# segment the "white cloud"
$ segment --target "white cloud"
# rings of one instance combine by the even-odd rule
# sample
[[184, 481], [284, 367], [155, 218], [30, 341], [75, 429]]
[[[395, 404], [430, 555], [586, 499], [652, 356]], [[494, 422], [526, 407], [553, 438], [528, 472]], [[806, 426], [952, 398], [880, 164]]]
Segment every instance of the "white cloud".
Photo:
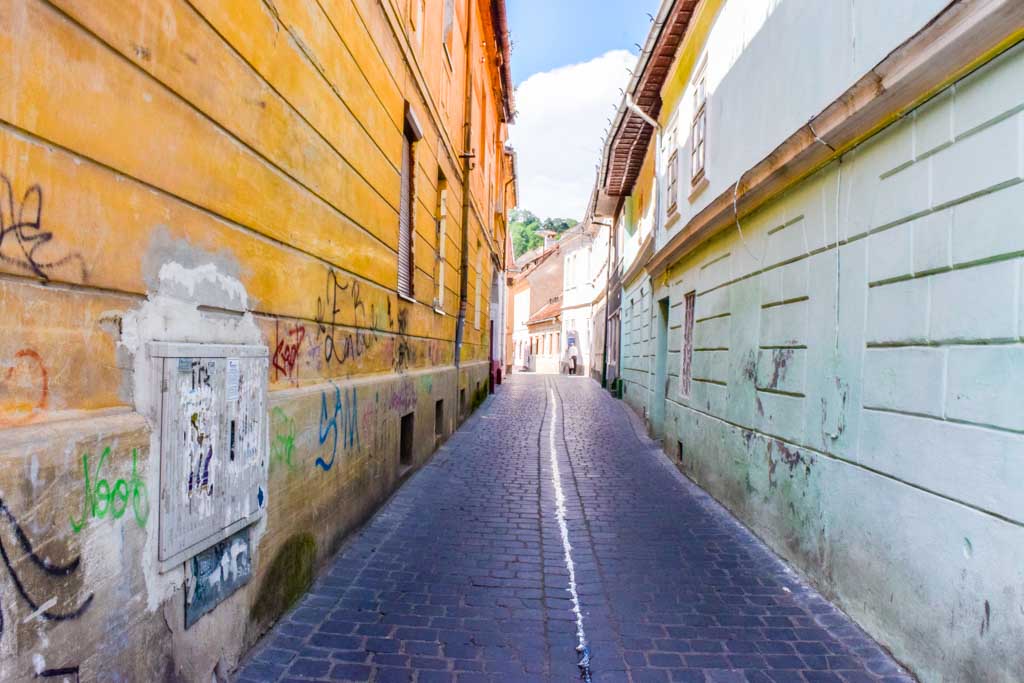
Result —
[[622, 97], [620, 90], [629, 82], [628, 68], [634, 68], [636, 56], [624, 50], [614, 50], [587, 62], [566, 66], [532, 75], [520, 84], [515, 93], [517, 116], [509, 138], [517, 153], [519, 197], [519, 206], [541, 217], [560, 217], [582, 219], [596, 176], [596, 166], [600, 160], [604, 131]]

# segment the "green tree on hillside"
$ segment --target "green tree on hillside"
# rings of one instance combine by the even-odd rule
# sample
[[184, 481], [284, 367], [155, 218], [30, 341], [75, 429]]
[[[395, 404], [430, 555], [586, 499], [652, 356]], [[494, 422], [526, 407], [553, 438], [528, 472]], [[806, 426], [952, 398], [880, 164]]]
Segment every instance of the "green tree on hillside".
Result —
[[579, 223], [575, 219], [555, 218], [540, 219], [530, 211], [518, 208], [510, 213], [510, 223], [514, 254], [517, 259], [524, 253], [543, 245], [543, 237], [536, 233], [543, 230], [550, 230], [560, 235]]

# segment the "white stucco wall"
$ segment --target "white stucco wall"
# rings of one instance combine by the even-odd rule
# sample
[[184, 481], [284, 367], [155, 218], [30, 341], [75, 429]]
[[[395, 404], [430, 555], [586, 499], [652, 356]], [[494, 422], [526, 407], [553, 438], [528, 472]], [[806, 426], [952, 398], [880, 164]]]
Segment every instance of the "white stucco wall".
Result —
[[561, 354], [563, 362], [567, 360], [569, 333], [574, 331], [578, 353], [578, 367], [581, 374], [586, 374], [585, 368], [590, 368], [593, 356], [593, 330], [595, 310], [593, 303], [604, 290], [607, 282], [607, 267], [609, 230], [607, 226], [594, 225], [591, 234], [569, 234], [560, 241], [563, 258], [563, 270]]
[[[706, 61], [707, 109], [706, 177], [709, 186], [690, 198], [690, 125], [693, 118], [693, 82], [688, 85], [674, 114], [667, 118], [657, 166], [663, 174], [673, 147], [678, 148], [679, 172], [677, 204], [681, 218], [665, 231], [661, 220], [655, 246], [661, 246], [691, 218], [722, 192], [730, 191], [738, 177], [819, 112], [905, 40], [926, 25], [949, 1], [939, 0], [729, 0], [720, 10], [695, 69]], [[661, 205], [663, 214], [669, 203], [666, 196]]]

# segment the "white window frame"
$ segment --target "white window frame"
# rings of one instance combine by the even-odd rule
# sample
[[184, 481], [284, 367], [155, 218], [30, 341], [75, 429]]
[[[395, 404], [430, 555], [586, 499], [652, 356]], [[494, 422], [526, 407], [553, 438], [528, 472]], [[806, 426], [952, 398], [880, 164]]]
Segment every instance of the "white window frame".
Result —
[[[405, 122], [403, 134], [402, 162], [400, 176], [400, 201], [398, 226], [399, 234], [397, 256], [398, 267], [397, 274], [396, 291], [401, 298], [414, 301], [415, 261], [414, 257], [415, 249], [416, 162], [415, 153], [415, 145], [422, 137], [422, 130], [412, 108], [406, 102], [405, 113]], [[406, 271], [407, 281], [403, 285], [402, 270]]]
[[444, 285], [446, 265], [445, 260], [446, 234], [447, 206], [447, 187], [439, 191], [439, 200], [438, 215], [436, 219], [436, 238], [437, 242], [436, 253], [436, 262], [437, 272], [436, 291], [434, 303], [435, 312], [444, 313], [445, 289]]
[[706, 55], [692, 82], [693, 86], [693, 114], [690, 127], [690, 175], [691, 187], [696, 187], [706, 178], [707, 142], [707, 117], [708, 101], [706, 83], [706, 70], [707, 60]]

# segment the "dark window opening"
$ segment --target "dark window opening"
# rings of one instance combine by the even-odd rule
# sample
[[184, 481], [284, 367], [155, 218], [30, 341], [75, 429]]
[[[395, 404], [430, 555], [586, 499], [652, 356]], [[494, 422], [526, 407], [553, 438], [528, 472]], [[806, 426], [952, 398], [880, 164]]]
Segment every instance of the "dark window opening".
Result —
[[440, 399], [435, 402], [435, 412], [434, 429], [435, 437], [440, 439], [444, 434], [444, 414], [443, 399]]
[[401, 417], [400, 442], [400, 469], [402, 473], [412, 466], [413, 452], [414, 426], [414, 411]]

